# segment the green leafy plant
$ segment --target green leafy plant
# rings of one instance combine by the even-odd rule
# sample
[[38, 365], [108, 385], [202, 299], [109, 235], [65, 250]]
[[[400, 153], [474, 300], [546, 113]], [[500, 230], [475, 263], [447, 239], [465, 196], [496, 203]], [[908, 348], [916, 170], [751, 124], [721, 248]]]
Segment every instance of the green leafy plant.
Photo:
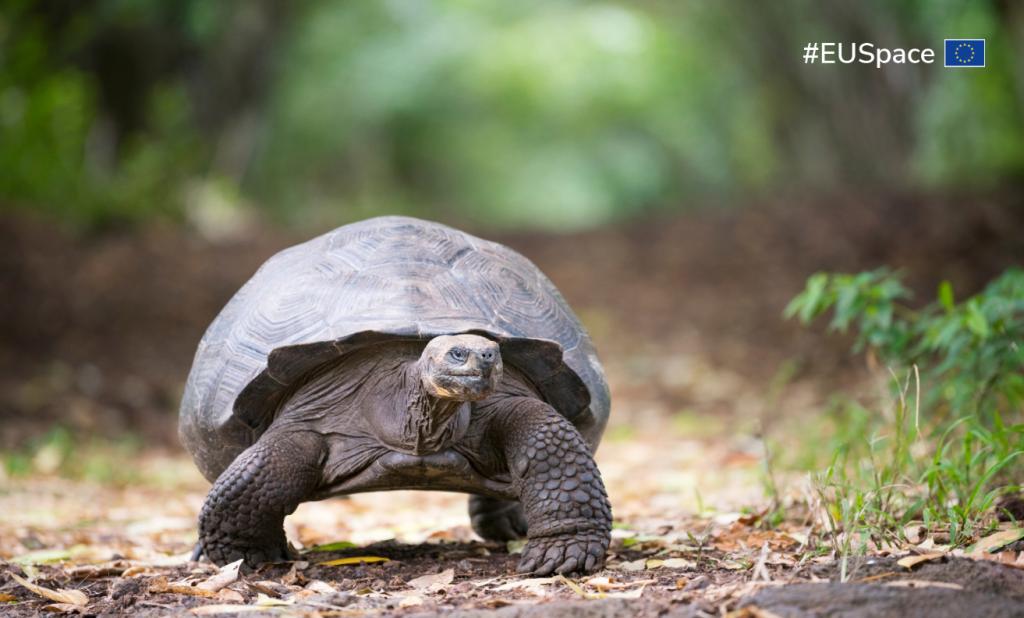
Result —
[[938, 300], [916, 311], [903, 302], [911, 296], [901, 282], [899, 274], [884, 268], [857, 274], [815, 274], [808, 280], [805, 290], [790, 302], [785, 311], [786, 317], [798, 317], [804, 324], [829, 311], [834, 314], [828, 328], [841, 332], [854, 331], [856, 351], [869, 350], [890, 367], [920, 366], [924, 371], [925, 382], [931, 386], [930, 397], [921, 404], [931, 408], [943, 408], [952, 413], [989, 413], [998, 409], [1020, 411], [1024, 399], [1024, 269], [1010, 269], [988, 285], [982, 292], [957, 304], [949, 281], [939, 285]]
[[[936, 301], [916, 310], [905, 303], [911, 295], [894, 271], [883, 269], [855, 274], [815, 274], [784, 312], [807, 323], [831, 311], [830, 330], [854, 334], [854, 349], [876, 357], [892, 373], [893, 410], [875, 413], [856, 402], [844, 400], [830, 412], [839, 420], [832, 463], [814, 479], [837, 554], [864, 552], [868, 539], [878, 545], [897, 542], [908, 522], [921, 520], [931, 528], [944, 528], [953, 544], [965, 544], [993, 522], [999, 497], [1019, 490], [1024, 477], [1024, 346], [1024, 270], [1009, 269], [976, 295], [957, 303], [950, 283], [940, 284]], [[842, 431], [843, 419], [857, 428]]]

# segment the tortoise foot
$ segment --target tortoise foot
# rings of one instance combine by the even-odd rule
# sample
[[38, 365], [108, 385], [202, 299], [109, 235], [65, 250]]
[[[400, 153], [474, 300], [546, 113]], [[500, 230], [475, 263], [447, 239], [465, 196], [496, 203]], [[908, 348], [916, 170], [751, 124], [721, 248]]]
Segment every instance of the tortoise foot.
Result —
[[322, 448], [320, 438], [310, 433], [276, 434], [271, 430], [236, 458], [217, 480], [210, 491], [199, 516], [199, 539], [203, 552], [215, 565], [222, 566], [243, 558], [247, 566], [254, 567], [264, 563], [286, 561], [294, 557], [283, 530], [284, 516], [293, 512], [299, 503], [314, 491], [319, 477], [319, 459]]
[[203, 548], [204, 553], [214, 564], [221, 565], [229, 564], [241, 559], [247, 567], [256, 567], [263, 564], [285, 562], [296, 559], [299, 555], [287, 544], [271, 544], [259, 546], [249, 545], [227, 541], [204, 541]]
[[530, 539], [525, 548], [517, 569], [521, 573], [527, 573], [538, 576], [546, 576], [551, 574], [588, 573], [599, 569], [603, 564], [608, 542], [607, 534], [599, 531], [591, 531]]

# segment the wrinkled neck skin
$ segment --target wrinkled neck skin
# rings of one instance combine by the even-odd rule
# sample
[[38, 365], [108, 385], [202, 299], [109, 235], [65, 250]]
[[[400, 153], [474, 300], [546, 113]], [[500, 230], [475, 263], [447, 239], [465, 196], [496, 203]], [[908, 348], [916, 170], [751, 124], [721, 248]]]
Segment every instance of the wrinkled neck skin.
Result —
[[441, 451], [464, 436], [468, 427], [471, 409], [469, 403], [437, 398], [429, 394], [423, 387], [418, 356], [402, 355], [397, 358], [374, 363], [372, 368], [364, 366], [365, 378], [361, 386], [358, 406], [368, 422], [374, 437], [390, 449], [414, 455], [424, 455]]
[[422, 385], [419, 361], [422, 346], [395, 344], [384, 348], [374, 348], [355, 352], [322, 371], [299, 389], [284, 406], [274, 425], [280, 430], [313, 429], [327, 435], [362, 436], [374, 439], [390, 449], [408, 454], [421, 455], [442, 451], [464, 436], [468, 428], [471, 409], [469, 403], [440, 399], [427, 394]]
[[420, 378], [421, 372], [418, 361], [405, 366], [397, 393], [398, 403], [404, 401], [404, 405], [397, 408], [403, 411], [402, 416], [401, 445], [391, 445], [413, 454], [422, 455], [441, 451], [463, 436], [468, 426], [470, 415], [470, 403], [434, 397], [426, 391]]

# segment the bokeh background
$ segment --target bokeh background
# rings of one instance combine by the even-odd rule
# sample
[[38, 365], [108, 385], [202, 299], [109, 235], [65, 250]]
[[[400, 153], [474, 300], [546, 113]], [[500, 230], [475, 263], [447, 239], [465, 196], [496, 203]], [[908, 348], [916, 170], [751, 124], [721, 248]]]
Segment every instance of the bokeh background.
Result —
[[[829, 339], [783, 320], [782, 309], [813, 271], [897, 267], [924, 301], [944, 279], [965, 295], [1024, 257], [1024, 209], [1024, 4], [1007, 0], [916, 2], [683, 2], [483, 1], [277, 2], [271, 1], [3, 0], [0, 22], [0, 436], [6, 476], [48, 471], [120, 481], [137, 472], [122, 456], [179, 449], [175, 433], [178, 400], [196, 344], [208, 322], [264, 259], [290, 244], [365, 216], [401, 213], [438, 220], [506, 243], [530, 257], [555, 281], [591, 331], [610, 375], [616, 406], [608, 441], [639, 441], [644, 434], [728, 437], [727, 458], [760, 458], [764, 435], [828, 436], [829, 400], [834, 388], [870, 384], [867, 370], [842, 338]], [[941, 56], [933, 65], [804, 65], [801, 48], [810, 41], [870, 42], [883, 47], [931, 47]], [[987, 68], [959, 71], [941, 68], [942, 39], [986, 38]]]

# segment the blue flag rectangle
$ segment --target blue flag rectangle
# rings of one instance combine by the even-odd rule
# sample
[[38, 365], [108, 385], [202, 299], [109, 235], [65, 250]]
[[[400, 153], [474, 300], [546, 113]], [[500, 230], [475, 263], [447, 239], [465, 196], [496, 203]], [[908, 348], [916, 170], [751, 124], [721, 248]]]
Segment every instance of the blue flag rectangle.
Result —
[[945, 39], [944, 56], [944, 67], [985, 67], [985, 39]]

